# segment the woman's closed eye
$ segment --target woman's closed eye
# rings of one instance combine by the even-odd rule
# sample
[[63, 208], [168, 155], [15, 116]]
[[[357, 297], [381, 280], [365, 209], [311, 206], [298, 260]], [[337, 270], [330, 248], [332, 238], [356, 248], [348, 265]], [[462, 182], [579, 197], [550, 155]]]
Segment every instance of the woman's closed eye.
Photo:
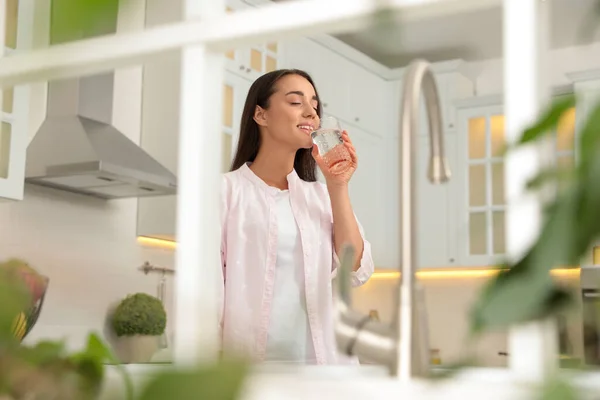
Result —
[[[295, 105], [302, 105], [302, 103], [298, 102], [293, 102], [290, 104]], [[318, 112], [318, 108], [317, 107], [313, 107], [313, 110], [316, 112]]]

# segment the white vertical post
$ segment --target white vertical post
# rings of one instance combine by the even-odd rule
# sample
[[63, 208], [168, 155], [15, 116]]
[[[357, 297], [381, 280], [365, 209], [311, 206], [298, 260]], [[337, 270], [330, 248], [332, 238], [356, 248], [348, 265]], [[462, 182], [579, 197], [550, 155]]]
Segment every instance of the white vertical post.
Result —
[[[178, 247], [176, 261], [174, 358], [177, 364], [188, 365], [216, 360], [219, 346], [217, 299], [218, 271], [220, 267], [220, 195], [221, 137], [220, 130], [222, 99], [223, 55], [209, 52], [204, 45], [184, 47], [181, 52], [181, 95], [178, 178], [177, 227]], [[184, 19], [209, 18], [224, 12], [224, 0], [199, 1], [195, 0], [184, 0]]]
[[[548, 38], [549, 2], [537, 0], [504, 0], [503, 30], [504, 46], [504, 98], [506, 138], [509, 143], [518, 140], [526, 127], [537, 119], [543, 105], [547, 104], [549, 97], [549, 87], [545, 73], [548, 65], [543, 61], [548, 52]], [[525, 193], [526, 182], [538, 172], [545, 161], [540, 146], [529, 146], [510, 153], [507, 157], [505, 167], [505, 178], [507, 202], [506, 227], [507, 252], [510, 258], [516, 259], [524, 254], [537, 237], [541, 226], [542, 211], [539, 197]], [[556, 330], [551, 320], [542, 322], [525, 324], [511, 328], [509, 336], [510, 367], [517, 378], [529, 381], [541, 380], [557, 366], [557, 345]]]

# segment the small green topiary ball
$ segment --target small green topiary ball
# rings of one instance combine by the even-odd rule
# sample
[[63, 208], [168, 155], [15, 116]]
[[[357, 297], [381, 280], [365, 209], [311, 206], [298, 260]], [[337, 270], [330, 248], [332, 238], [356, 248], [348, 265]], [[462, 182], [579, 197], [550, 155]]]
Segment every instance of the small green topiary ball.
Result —
[[163, 334], [165, 330], [167, 317], [165, 309], [159, 299], [144, 293], [138, 293], [125, 297], [115, 310], [112, 319], [112, 326], [118, 337], [123, 336], [144, 335], [155, 336]]

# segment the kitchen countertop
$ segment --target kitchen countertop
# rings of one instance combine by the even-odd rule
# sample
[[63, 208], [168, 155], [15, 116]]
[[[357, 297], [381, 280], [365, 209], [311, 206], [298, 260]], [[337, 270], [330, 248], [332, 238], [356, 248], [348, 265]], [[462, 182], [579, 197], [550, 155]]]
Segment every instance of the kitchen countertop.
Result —
[[[506, 399], [531, 398], [532, 384], [520, 382], [508, 368], [470, 368], [460, 371], [451, 379], [441, 381], [415, 380], [407, 384], [389, 377], [385, 368], [371, 365], [362, 366], [286, 366], [262, 365], [254, 367], [253, 372], [248, 380], [241, 400], [266, 400], [284, 398], [292, 400], [299, 399], [321, 399], [325, 390], [331, 400], [342, 399], [347, 400], [357, 398], [385, 399], [392, 398], [431, 399], [456, 399], [473, 398], [478, 392], [480, 397], [488, 399]], [[156, 373], [175, 367], [171, 364], [148, 364], [129, 364], [124, 366], [131, 376], [135, 386], [139, 387]], [[600, 371], [580, 372], [576, 375], [576, 370], [561, 370], [563, 376], [572, 378], [578, 388], [593, 393], [600, 393]], [[115, 393], [122, 393], [123, 384], [116, 365], [108, 365], [107, 369], [106, 384], [101, 399], [112, 400]]]

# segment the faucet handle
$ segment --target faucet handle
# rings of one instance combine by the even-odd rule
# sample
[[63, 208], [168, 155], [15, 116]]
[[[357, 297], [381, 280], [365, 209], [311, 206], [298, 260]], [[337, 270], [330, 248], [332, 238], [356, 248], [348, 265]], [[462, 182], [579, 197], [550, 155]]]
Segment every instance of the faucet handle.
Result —
[[335, 324], [335, 334], [338, 351], [347, 356], [356, 356], [360, 358], [386, 365], [392, 372], [396, 367], [397, 334], [391, 325], [376, 321], [369, 315], [364, 315], [351, 308], [351, 275], [355, 252], [352, 246], [347, 245], [342, 249], [339, 268], [335, 282], [336, 291]]

